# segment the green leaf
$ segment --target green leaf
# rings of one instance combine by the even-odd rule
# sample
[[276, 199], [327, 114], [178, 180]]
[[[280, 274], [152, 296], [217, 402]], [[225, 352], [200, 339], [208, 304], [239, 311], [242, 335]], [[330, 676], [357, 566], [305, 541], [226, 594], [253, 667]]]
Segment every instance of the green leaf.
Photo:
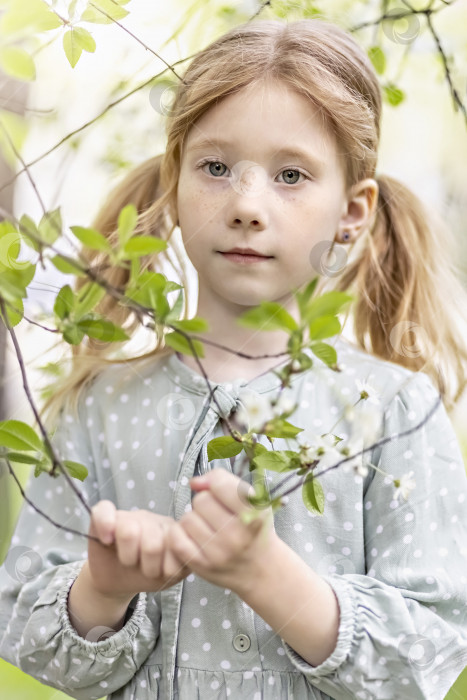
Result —
[[207, 447], [208, 461], [236, 456], [243, 450], [243, 444], [229, 435], [219, 437], [208, 441]]
[[46, 458], [36, 463], [36, 466], [34, 472], [34, 476], [37, 478], [41, 473], [45, 472], [50, 473], [50, 471], [52, 467], [52, 463], [50, 459]]
[[119, 4], [110, 0], [93, 0], [92, 5], [89, 2], [88, 6], [81, 16], [80, 21], [86, 21], [96, 23], [109, 24], [114, 20], [118, 20], [122, 19], [130, 13], [128, 11], [119, 6]]
[[[177, 332], [166, 333], [164, 337], [165, 343], [177, 351], [186, 354], [194, 356], [194, 354], [187, 340]], [[195, 350], [197, 356], [201, 358], [205, 357], [203, 344], [197, 340], [192, 340]]]
[[36, 265], [29, 265], [19, 269], [5, 269], [0, 271], [0, 293], [4, 298], [15, 306], [20, 299], [28, 297], [26, 289], [34, 277]]
[[173, 281], [167, 279], [164, 290], [165, 293], [170, 293], [168, 292], [179, 290], [183, 291], [183, 286]]
[[13, 305], [9, 302], [5, 302], [6, 315], [8, 323], [5, 322], [3, 311], [0, 308], [0, 317], [4, 323], [10, 327], [15, 327], [22, 319], [24, 315], [24, 308], [23, 303], [21, 299], [17, 299]]
[[60, 27], [64, 24], [57, 15], [49, 9], [46, 3], [41, 0], [12, 0], [8, 5], [8, 9], [2, 17], [0, 23], [0, 32], [3, 36], [10, 35], [25, 29], [32, 29], [38, 32], [52, 30]]
[[41, 461], [39, 458], [20, 452], [10, 451], [4, 455], [0, 455], [0, 459], [3, 457], [13, 462], [31, 464], [36, 464]]
[[22, 81], [31, 81], [35, 79], [36, 75], [36, 71], [34, 62], [31, 56], [23, 49], [11, 46], [0, 48], [0, 66], [6, 74]]
[[302, 486], [302, 498], [305, 505], [310, 512], [314, 512], [323, 515], [325, 502], [324, 492], [322, 486], [312, 474], [308, 474]]
[[40, 237], [45, 244], [52, 245], [62, 233], [62, 222], [60, 208], [58, 208], [50, 212], [46, 212], [43, 216], [39, 224], [38, 229]]
[[74, 27], [74, 40], [81, 48], [87, 52], [91, 53], [95, 52], [96, 47], [96, 43], [89, 31], [84, 28], [80, 27]]
[[[86, 277], [86, 273], [73, 265], [70, 259], [66, 256], [67, 260], [59, 254], [56, 254], [51, 260], [52, 264], [61, 272], [65, 274], [70, 274], [82, 277]], [[80, 264], [77, 260], [77, 265]]]
[[73, 310], [75, 305], [75, 296], [70, 286], [68, 284], [61, 288], [55, 300], [53, 309], [55, 314], [62, 320], [68, 317]]
[[49, 362], [42, 366], [38, 367], [39, 370], [47, 374], [53, 375], [58, 377], [62, 375], [62, 367], [59, 361], [55, 362]]
[[292, 438], [304, 430], [295, 426], [283, 419], [276, 417], [268, 422], [263, 433], [269, 437], [288, 438]]
[[311, 340], [319, 340], [337, 335], [341, 330], [341, 325], [339, 319], [335, 316], [328, 315], [326, 316], [322, 316], [313, 320], [309, 325], [309, 334]]
[[82, 319], [76, 324], [78, 329], [90, 337], [97, 339], [103, 342], [108, 342], [128, 340], [129, 337], [124, 330], [107, 319], [102, 318], [98, 319]]
[[142, 255], [158, 253], [167, 248], [167, 242], [159, 238], [151, 236], [135, 236], [129, 239], [125, 244], [122, 250], [122, 255], [129, 258]]
[[15, 420], [0, 421], [0, 445], [20, 451], [29, 451], [34, 450], [43, 451], [43, 447], [42, 442], [35, 432], [30, 426], [23, 422]]
[[20, 162], [18, 156], [21, 152], [28, 132], [28, 124], [23, 116], [4, 110], [0, 110], [0, 121], [8, 135], [4, 133], [3, 129], [0, 129], [0, 147], [4, 157], [13, 170], [16, 170], [17, 166]]
[[328, 315], [335, 315], [341, 311], [344, 306], [353, 300], [353, 296], [344, 292], [332, 291], [323, 294], [316, 298], [311, 300], [307, 306], [303, 317], [305, 321], [310, 322], [319, 316]]
[[27, 268], [31, 263], [28, 261], [22, 261], [17, 259], [21, 249], [21, 243], [22, 237], [11, 222], [5, 221], [0, 222], [0, 271], [3, 267], [14, 270], [19, 270]]
[[337, 364], [337, 355], [336, 351], [334, 347], [325, 343], [317, 342], [310, 346], [310, 348], [314, 355], [320, 359], [326, 364], [331, 367]]
[[34, 221], [27, 215], [23, 214], [19, 221], [19, 228], [22, 238], [28, 246], [36, 251], [39, 251], [41, 246], [37, 240], [41, 238], [37, 227]]
[[155, 308], [156, 304], [156, 293], [165, 289], [167, 280], [163, 274], [146, 270], [133, 278], [132, 285], [126, 288], [125, 296], [147, 308]]
[[314, 292], [318, 282], [319, 277], [318, 276], [311, 280], [303, 291], [298, 290], [293, 293], [297, 301], [301, 317], [305, 316], [304, 315], [305, 309]]
[[166, 317], [170, 310], [170, 307], [164, 292], [158, 290], [155, 297], [155, 309], [157, 317], [160, 322], [164, 321]]
[[97, 283], [92, 281], [87, 281], [77, 294], [75, 308], [75, 317], [77, 321], [96, 307], [96, 306], [105, 295], [106, 291], [102, 286]]
[[84, 336], [84, 331], [78, 327], [76, 323], [71, 322], [67, 322], [64, 326], [62, 332], [64, 340], [70, 344], [74, 345], [78, 345], [82, 340]]
[[384, 73], [386, 66], [386, 58], [385, 54], [382, 49], [378, 46], [371, 46], [367, 52], [369, 57], [376, 71], [380, 75]]
[[183, 307], [184, 296], [183, 293], [183, 289], [181, 289], [177, 297], [175, 302], [165, 320], [166, 323], [178, 321]]
[[63, 35], [63, 47], [68, 60], [73, 69], [81, 56], [83, 50], [93, 53], [97, 47], [94, 39], [87, 29], [77, 27], [73, 27]]
[[195, 318], [178, 321], [173, 321], [171, 325], [175, 328], [185, 331], [186, 333], [195, 332], [193, 333], [208, 331], [209, 329], [209, 325], [206, 319], [200, 318], [195, 317]]
[[387, 100], [392, 106], [396, 106], [400, 104], [405, 98], [405, 93], [400, 89], [390, 82], [389, 84], [383, 86], [383, 92]]
[[281, 472], [289, 471], [295, 468], [295, 463], [297, 459], [296, 453], [290, 450], [280, 451], [270, 451], [266, 450], [255, 457], [253, 461], [255, 466], [261, 469], [265, 469], [270, 471]]
[[67, 469], [71, 477], [84, 481], [88, 474], [88, 469], [83, 465], [77, 462], [68, 460], [63, 460], [63, 464]]
[[91, 228], [76, 226], [71, 226], [70, 228], [73, 233], [86, 247], [97, 250], [106, 251], [110, 251], [111, 247], [107, 239], [99, 232]]
[[258, 442], [255, 442], [253, 446], [245, 442], [244, 445], [244, 450], [247, 456], [250, 461], [249, 470], [250, 472], [258, 468], [254, 462], [254, 458], [260, 454], [264, 453], [269, 451], [265, 446]]
[[74, 68], [78, 61], [81, 56], [83, 49], [76, 40], [75, 34], [75, 30], [72, 28], [66, 32], [63, 36], [63, 47], [67, 58], [72, 68]]
[[275, 330], [280, 329], [282, 330], [293, 331], [298, 329], [297, 323], [285, 308], [276, 302], [261, 302], [260, 305], [242, 314], [237, 320], [239, 325], [246, 327], [257, 328], [261, 330]]
[[137, 209], [134, 204], [130, 203], [121, 209], [118, 219], [118, 232], [121, 245], [124, 245], [131, 235], [136, 227], [138, 215]]

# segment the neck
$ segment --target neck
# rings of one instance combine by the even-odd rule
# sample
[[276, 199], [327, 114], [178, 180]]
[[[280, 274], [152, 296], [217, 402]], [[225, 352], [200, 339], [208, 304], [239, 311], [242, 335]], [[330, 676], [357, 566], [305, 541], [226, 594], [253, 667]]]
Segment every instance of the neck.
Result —
[[[216, 299], [206, 297], [200, 292], [196, 315], [207, 320], [210, 331], [195, 334], [203, 341], [207, 340], [217, 344], [204, 343], [205, 357], [199, 359], [210, 381], [221, 382], [230, 381], [237, 378], [243, 378], [248, 381], [286, 360], [287, 344], [290, 335], [283, 330], [265, 331], [243, 327], [237, 324], [237, 320], [249, 307], [241, 306], [237, 304], [228, 304], [223, 300], [221, 305]], [[299, 315], [294, 298], [279, 301], [298, 322]], [[194, 357], [185, 354], [182, 361], [196, 371], [201, 372]], [[258, 359], [243, 357], [228, 350], [254, 357]]]

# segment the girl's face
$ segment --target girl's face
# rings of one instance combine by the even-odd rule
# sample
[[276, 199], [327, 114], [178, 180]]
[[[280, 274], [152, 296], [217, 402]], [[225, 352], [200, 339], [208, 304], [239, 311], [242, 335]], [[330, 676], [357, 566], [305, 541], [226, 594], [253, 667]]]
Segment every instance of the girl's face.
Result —
[[[228, 96], [203, 115], [191, 128], [183, 147], [177, 198], [179, 223], [186, 252], [198, 273], [200, 299], [229, 305], [254, 306], [265, 300], [278, 301], [289, 296], [290, 291], [307, 283], [317, 274], [314, 247], [323, 240], [332, 241], [340, 225], [353, 223], [352, 208], [348, 209], [343, 173], [333, 137], [326, 131], [314, 107], [302, 96], [278, 81], [250, 85], [239, 92]], [[221, 254], [235, 247], [250, 248], [270, 257], [259, 262], [244, 265]]]

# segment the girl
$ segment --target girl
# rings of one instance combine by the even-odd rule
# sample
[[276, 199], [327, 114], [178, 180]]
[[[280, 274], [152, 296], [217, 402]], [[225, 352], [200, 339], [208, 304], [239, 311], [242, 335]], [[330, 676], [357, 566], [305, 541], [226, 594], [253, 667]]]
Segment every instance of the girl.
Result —
[[[87, 348], [88, 359], [55, 396], [55, 446], [62, 457], [84, 463], [90, 471], [81, 491], [93, 508], [91, 521], [63, 480], [31, 479], [29, 498], [65, 526], [94, 536], [85, 548], [81, 537], [55, 528], [24, 506], [1, 574], [1, 656], [44, 683], [83, 700], [108, 695], [112, 700], [309, 699], [400, 698], [441, 700], [467, 663], [466, 478], [461, 454], [447, 411], [464, 388], [466, 349], [456, 331], [452, 300], [465, 301], [465, 292], [454, 277], [444, 247], [417, 198], [393, 178], [375, 175], [381, 106], [380, 88], [373, 68], [355, 41], [340, 28], [319, 19], [288, 22], [259, 20], [233, 28], [197, 55], [179, 85], [168, 123], [167, 151], [137, 168], [113, 194], [95, 226], [111, 237], [121, 208], [132, 201], [140, 211], [140, 229], [169, 240], [177, 224], [199, 280], [198, 315], [209, 320], [204, 338], [244, 354], [231, 355], [206, 341], [203, 365], [215, 393], [212, 401], [195, 359], [162, 346], [134, 362], [99, 359], [96, 346]], [[380, 412], [381, 438], [405, 431], [421, 421], [435, 402], [438, 388], [450, 385], [436, 411], [419, 430], [376, 447], [364, 459], [379, 468], [335, 469], [322, 476], [326, 505], [321, 518], [305, 508], [299, 488], [273, 516], [268, 509], [248, 525], [241, 517], [252, 478], [239, 479], [228, 458], [208, 463], [206, 443], [224, 434], [225, 422], [249, 402], [244, 398], [273, 399], [279, 385], [277, 356], [286, 352], [287, 333], [277, 330], [261, 333], [235, 323], [241, 313], [265, 300], [280, 302], [298, 319], [291, 290], [302, 288], [320, 269], [322, 277], [336, 276], [321, 255], [337, 242], [350, 254], [336, 288], [358, 291], [354, 310], [356, 346], [339, 337], [335, 342], [341, 373], [334, 373], [316, 358], [308, 371], [292, 375], [289, 393], [298, 406], [291, 419], [310, 436], [336, 431], [346, 440], [352, 433], [351, 414], [342, 410], [367, 390]], [[424, 337], [411, 351], [400, 344], [406, 324]], [[115, 320], [123, 321], [123, 308], [106, 299], [100, 308]], [[235, 248], [256, 250], [255, 259], [228, 253]], [[407, 472], [414, 474], [417, 489], [407, 497]], [[108, 275], [113, 284], [125, 283], [122, 271]], [[267, 483], [272, 489], [282, 475], [271, 471]]]

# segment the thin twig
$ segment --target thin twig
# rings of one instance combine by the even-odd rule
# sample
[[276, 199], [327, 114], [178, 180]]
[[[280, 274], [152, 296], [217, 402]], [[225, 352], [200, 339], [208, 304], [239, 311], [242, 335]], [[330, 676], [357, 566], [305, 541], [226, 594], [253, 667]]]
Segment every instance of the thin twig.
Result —
[[52, 456], [53, 467], [58, 466], [70, 486], [81, 501], [90, 515], [91, 511], [80, 491], [75, 486], [72, 480], [54, 449], [51, 443], [47, 432], [40, 417], [39, 413], [36, 407], [31, 393], [26, 374], [24, 361], [22, 353], [18, 343], [14, 329], [9, 324], [5, 306], [3, 299], [0, 296], [0, 306], [3, 314], [4, 322], [12, 340], [14, 346], [22, 377], [23, 387], [45, 443]]
[[[421, 422], [413, 427], [400, 433], [396, 433], [380, 440], [373, 444], [350, 456], [345, 457], [334, 465], [331, 466], [318, 473], [313, 475], [314, 478], [318, 478], [324, 475], [328, 472], [335, 469], [345, 462], [352, 460], [361, 455], [367, 452], [372, 451], [377, 447], [410, 434], [414, 432], [424, 425], [435, 411], [441, 401], [441, 395], [438, 394], [437, 400]], [[271, 490], [271, 494], [284, 485], [295, 473], [295, 472], [286, 476], [283, 481], [275, 485]], [[307, 476], [306, 474], [302, 481], [297, 485], [282, 494], [281, 497], [285, 496], [302, 486]]]
[[161, 56], [138, 37], [121, 23], [106, 12], [102, 9], [94, 4], [93, 2], [89, 2], [89, 6], [90, 5], [99, 12], [106, 16], [108, 18], [127, 33], [148, 51], [155, 56], [166, 65], [182, 83], [186, 85], [185, 81], [178, 74], [174, 69], [173, 66], [166, 62], [164, 58]]
[[46, 520], [59, 529], [90, 539], [100, 543], [99, 539], [95, 537], [64, 526], [50, 518], [45, 512], [40, 509], [29, 499], [21, 485], [21, 484], [12, 467], [10, 461], [6, 457], [2, 457], [6, 463], [11, 474], [17, 484], [23, 498], [35, 511], [46, 519]]

